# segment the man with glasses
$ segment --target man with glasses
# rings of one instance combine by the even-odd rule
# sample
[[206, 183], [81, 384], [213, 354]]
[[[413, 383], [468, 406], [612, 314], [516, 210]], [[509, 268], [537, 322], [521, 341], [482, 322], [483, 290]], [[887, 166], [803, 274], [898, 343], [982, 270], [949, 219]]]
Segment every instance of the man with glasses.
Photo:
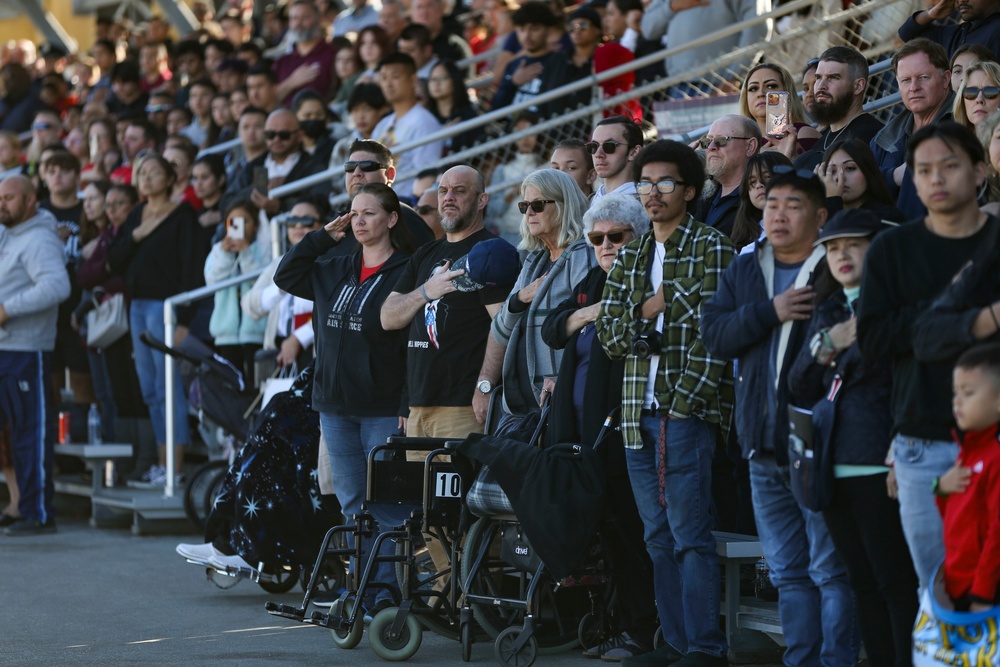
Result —
[[641, 148], [643, 136], [641, 127], [633, 120], [624, 116], [613, 116], [599, 121], [595, 127], [591, 141], [586, 146], [588, 153], [592, 154], [595, 173], [604, 181], [593, 195], [593, 203], [608, 194], [616, 194], [637, 195], [631, 169], [633, 160]]
[[[380, 121], [373, 131], [372, 138], [382, 143], [391, 150], [395, 147], [440, 131], [443, 127], [429, 110], [419, 104], [417, 70], [416, 65], [412, 58], [402, 53], [388, 54], [381, 60], [377, 69], [377, 80], [387, 103], [392, 107], [392, 112]], [[429, 166], [441, 157], [444, 143], [439, 139], [396, 155], [400, 172], [417, 172], [422, 168]], [[412, 202], [413, 178], [397, 182], [392, 186], [402, 202]]]
[[892, 66], [901, 95], [904, 109], [888, 122], [871, 141], [871, 148], [890, 193], [896, 196], [896, 206], [909, 220], [924, 216], [927, 211], [917, 194], [912, 175], [905, 163], [907, 143], [915, 132], [928, 125], [935, 125], [952, 118], [954, 94], [951, 90], [949, 60], [943, 47], [927, 38], [917, 38], [901, 46], [892, 57]]
[[748, 458], [754, 512], [764, 555], [770, 568], [770, 579], [779, 592], [779, 613], [787, 649], [783, 657], [786, 665], [854, 665], [857, 657], [854, 645], [854, 600], [847, 573], [834, 548], [821, 513], [802, 508], [791, 492], [788, 468], [788, 406], [792, 401], [786, 377], [805, 340], [813, 308], [815, 268], [826, 252], [817, 242], [819, 229], [826, 221], [825, 186], [815, 173], [777, 165], [767, 185], [763, 224], [766, 240], [754, 253], [739, 255], [724, 274], [718, 291], [704, 304], [701, 321], [705, 344], [710, 353], [736, 361], [738, 370], [735, 423], [744, 458]]
[[705, 153], [706, 171], [716, 187], [705, 193], [697, 204], [695, 218], [727, 235], [731, 236], [740, 201], [740, 189], [747, 163], [759, 150], [761, 143], [761, 132], [755, 120], [739, 115], [725, 115], [713, 122], [708, 133], [699, 142]]
[[640, 201], [652, 222], [652, 230], [622, 248], [609, 272], [596, 325], [597, 335], [610, 359], [626, 359], [622, 393], [622, 432], [629, 475], [653, 565], [655, 598], [665, 642], [661, 648], [622, 660], [622, 665], [726, 665], [728, 646], [719, 625], [719, 570], [711, 514], [711, 467], [717, 440], [727, 436], [732, 412], [732, 367], [722, 358], [709, 354], [701, 338], [701, 304], [713, 295], [736, 250], [724, 235], [691, 216], [705, 180], [702, 164], [694, 150], [678, 142], [660, 140], [645, 147], [634, 157], [633, 174]]
[[267, 145], [266, 153], [247, 163], [246, 167], [237, 173], [228, 187], [221, 203], [222, 210], [226, 210], [234, 201], [249, 200], [269, 217], [290, 209], [293, 203], [304, 196], [324, 197], [326, 193], [324, 185], [318, 184], [299, 192], [289, 194], [277, 199], [269, 197], [268, 192], [281, 185], [293, 182], [323, 170], [324, 165], [313, 160], [310, 155], [302, 150], [299, 122], [291, 110], [280, 108], [267, 116], [264, 127], [264, 138]]

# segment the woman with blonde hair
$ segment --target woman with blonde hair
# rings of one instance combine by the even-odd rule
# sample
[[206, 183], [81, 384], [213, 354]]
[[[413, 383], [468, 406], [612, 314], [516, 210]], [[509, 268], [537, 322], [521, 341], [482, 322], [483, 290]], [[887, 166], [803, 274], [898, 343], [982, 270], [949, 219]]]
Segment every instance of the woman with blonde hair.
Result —
[[985, 199], [987, 203], [981, 208], [984, 212], [994, 215], [1000, 215], [1000, 111], [996, 111], [977, 127], [977, 133], [986, 153], [987, 163], [987, 175]]
[[953, 110], [953, 117], [956, 122], [972, 129], [979, 125], [989, 116], [1000, 108], [1000, 64], [990, 61], [978, 61], [965, 68], [962, 82], [956, 94]]
[[[776, 150], [783, 153], [792, 160], [799, 154], [811, 148], [821, 135], [810, 125], [805, 107], [797, 94], [798, 87], [790, 73], [782, 66], [770, 63], [761, 63], [750, 70], [741, 87], [739, 103], [740, 114], [757, 122], [764, 140], [762, 150]], [[788, 116], [784, 123], [795, 128], [794, 139], [787, 142], [767, 135], [767, 115], [766, 108], [767, 94], [773, 92], [788, 92]]]

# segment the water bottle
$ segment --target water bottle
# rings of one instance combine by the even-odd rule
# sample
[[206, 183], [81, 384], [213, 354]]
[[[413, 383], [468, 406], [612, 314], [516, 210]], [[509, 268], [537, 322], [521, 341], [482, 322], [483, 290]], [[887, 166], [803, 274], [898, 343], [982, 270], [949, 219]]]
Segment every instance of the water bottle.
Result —
[[88, 414], [88, 440], [90, 444], [102, 444], [102, 433], [100, 413], [97, 404], [91, 404]]

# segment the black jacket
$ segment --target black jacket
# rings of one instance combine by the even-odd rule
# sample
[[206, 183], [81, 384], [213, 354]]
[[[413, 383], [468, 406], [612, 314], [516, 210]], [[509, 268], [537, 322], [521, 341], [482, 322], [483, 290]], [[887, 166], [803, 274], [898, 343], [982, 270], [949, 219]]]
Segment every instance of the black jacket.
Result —
[[834, 463], [839, 464], [864, 465], [884, 465], [889, 446], [892, 423], [891, 396], [892, 374], [891, 364], [886, 361], [871, 363], [864, 361], [856, 343], [836, 356], [832, 366], [819, 365], [814, 359], [809, 343], [818, 332], [850, 318], [851, 314], [844, 293], [840, 290], [815, 308], [806, 339], [789, 373], [788, 380], [793, 404], [810, 410], [825, 394], [839, 371], [844, 382], [836, 401], [833, 436]]
[[390, 256], [374, 276], [360, 284], [361, 251], [345, 256], [321, 257], [336, 244], [326, 231], [321, 229], [310, 233], [287, 253], [276, 270], [274, 282], [282, 289], [298, 297], [314, 301], [316, 372], [312, 401], [315, 410], [356, 417], [383, 417], [407, 414], [406, 375], [407, 330], [385, 331], [381, 325], [380, 314], [382, 304], [392, 291], [409, 258], [408, 254], [398, 251]]
[[[245, 164], [245, 168], [239, 169], [229, 184], [221, 200], [220, 207], [223, 212], [236, 202], [250, 199], [254, 181], [254, 173], [257, 168], [265, 169], [266, 153]], [[291, 170], [283, 183], [288, 184], [324, 170], [327, 165], [316, 160], [306, 152], [302, 152], [299, 160]], [[313, 197], [325, 201], [329, 188], [326, 184], [312, 186], [301, 191], [280, 198], [280, 211], [285, 212], [291, 209], [295, 202], [306, 196]]]

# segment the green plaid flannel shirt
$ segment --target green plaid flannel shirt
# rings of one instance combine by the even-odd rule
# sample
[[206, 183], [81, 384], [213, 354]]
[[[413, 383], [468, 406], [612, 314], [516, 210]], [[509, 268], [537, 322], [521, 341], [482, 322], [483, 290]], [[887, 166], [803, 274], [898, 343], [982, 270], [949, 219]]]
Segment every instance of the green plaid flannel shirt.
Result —
[[[723, 438], [728, 436], [734, 402], [732, 362], [710, 356], [700, 337], [700, 308], [717, 290], [722, 274], [735, 256], [735, 248], [726, 236], [688, 215], [666, 241], [663, 280], [666, 305], [660, 360], [655, 381], [655, 396], [660, 409], [677, 418], [695, 417], [719, 425]], [[630, 353], [631, 342], [635, 334], [652, 330], [656, 320], [640, 318], [639, 305], [656, 294], [648, 279], [649, 259], [654, 257], [654, 235], [651, 231], [622, 248], [609, 273], [596, 326], [598, 338], [610, 358], [626, 358], [623, 388], [622, 430], [625, 447], [642, 448], [639, 423], [650, 363]]]

